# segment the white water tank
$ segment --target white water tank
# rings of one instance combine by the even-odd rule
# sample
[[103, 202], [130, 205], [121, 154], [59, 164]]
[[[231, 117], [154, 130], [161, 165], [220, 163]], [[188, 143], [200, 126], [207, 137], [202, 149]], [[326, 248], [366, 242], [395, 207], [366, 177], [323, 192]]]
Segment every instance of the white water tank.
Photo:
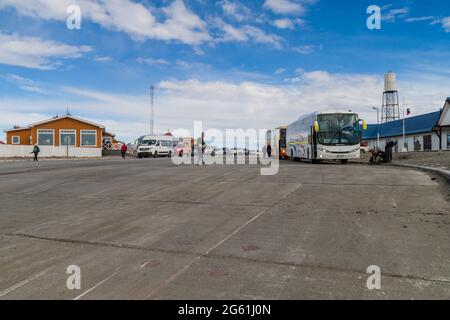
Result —
[[397, 91], [396, 76], [397, 75], [393, 72], [387, 72], [389, 73], [385, 74], [384, 80], [385, 84], [385, 92], [392, 92]]

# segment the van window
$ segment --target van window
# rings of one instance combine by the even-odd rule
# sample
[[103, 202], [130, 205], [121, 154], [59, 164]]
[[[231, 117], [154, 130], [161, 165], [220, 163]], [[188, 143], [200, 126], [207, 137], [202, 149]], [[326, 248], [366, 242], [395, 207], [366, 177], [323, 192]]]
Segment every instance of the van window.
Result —
[[158, 141], [154, 140], [143, 140], [140, 144], [140, 145], [145, 146], [152, 146], [156, 145], [156, 142]]

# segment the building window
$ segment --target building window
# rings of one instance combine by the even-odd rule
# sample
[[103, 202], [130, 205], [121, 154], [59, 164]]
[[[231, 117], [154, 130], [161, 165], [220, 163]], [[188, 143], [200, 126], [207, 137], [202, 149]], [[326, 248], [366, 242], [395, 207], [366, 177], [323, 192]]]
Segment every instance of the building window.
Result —
[[97, 145], [97, 131], [95, 130], [81, 130], [81, 146], [90, 147], [96, 147]]
[[431, 151], [432, 149], [432, 136], [430, 135], [427, 135], [423, 136], [423, 147], [424, 151]]
[[38, 145], [45, 146], [53, 146], [54, 144], [54, 130], [41, 129], [39, 130], [38, 131]]
[[20, 143], [20, 137], [18, 136], [13, 136], [12, 139], [12, 144], [15, 145], [19, 145]]
[[76, 144], [76, 130], [60, 130], [60, 146], [75, 146]]
[[112, 138], [110, 137], [103, 137], [103, 142], [102, 140], [103, 148], [106, 149], [111, 149], [112, 147]]
[[447, 135], [447, 150], [450, 150], [450, 133], [448, 134]]

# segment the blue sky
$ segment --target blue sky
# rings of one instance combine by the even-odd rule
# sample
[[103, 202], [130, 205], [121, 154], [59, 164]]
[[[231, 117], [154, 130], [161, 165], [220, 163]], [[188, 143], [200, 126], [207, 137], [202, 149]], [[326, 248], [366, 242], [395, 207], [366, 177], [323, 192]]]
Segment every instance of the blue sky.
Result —
[[[104, 124], [127, 142], [149, 131], [149, 110], [148, 87], [153, 82], [156, 87], [156, 125], [159, 131], [178, 128], [191, 128], [194, 120], [203, 120], [206, 128], [270, 128], [291, 122], [304, 113], [318, 110], [352, 108], [370, 121], [377, 120], [369, 107], [381, 105], [382, 79], [385, 71], [394, 70], [398, 75], [400, 93], [416, 114], [437, 110], [450, 94], [450, 4], [441, 0], [413, 1], [257, 0], [253, 1], [231, 0], [162, 0], [158, 1], [118, 0], [0, 0], [0, 129], [26, 124], [64, 113], [68, 104], [72, 114]], [[82, 30], [67, 30], [67, 6], [78, 3], [82, 13]], [[374, 4], [382, 8], [382, 30], [369, 30], [366, 25], [368, 6]]]

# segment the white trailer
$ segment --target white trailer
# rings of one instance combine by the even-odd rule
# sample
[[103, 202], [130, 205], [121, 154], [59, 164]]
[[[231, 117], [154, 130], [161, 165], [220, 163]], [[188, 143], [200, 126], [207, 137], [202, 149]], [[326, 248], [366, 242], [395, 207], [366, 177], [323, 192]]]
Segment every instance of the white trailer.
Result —
[[[360, 159], [361, 137], [361, 128], [359, 116], [356, 113], [349, 112], [316, 112], [302, 117], [297, 121], [288, 126], [286, 135], [287, 143], [287, 150], [289, 157], [293, 160], [300, 160], [305, 159], [315, 162], [325, 160], [335, 160], [340, 161], [344, 164], [352, 159]], [[367, 128], [367, 124], [363, 121], [363, 129]]]

